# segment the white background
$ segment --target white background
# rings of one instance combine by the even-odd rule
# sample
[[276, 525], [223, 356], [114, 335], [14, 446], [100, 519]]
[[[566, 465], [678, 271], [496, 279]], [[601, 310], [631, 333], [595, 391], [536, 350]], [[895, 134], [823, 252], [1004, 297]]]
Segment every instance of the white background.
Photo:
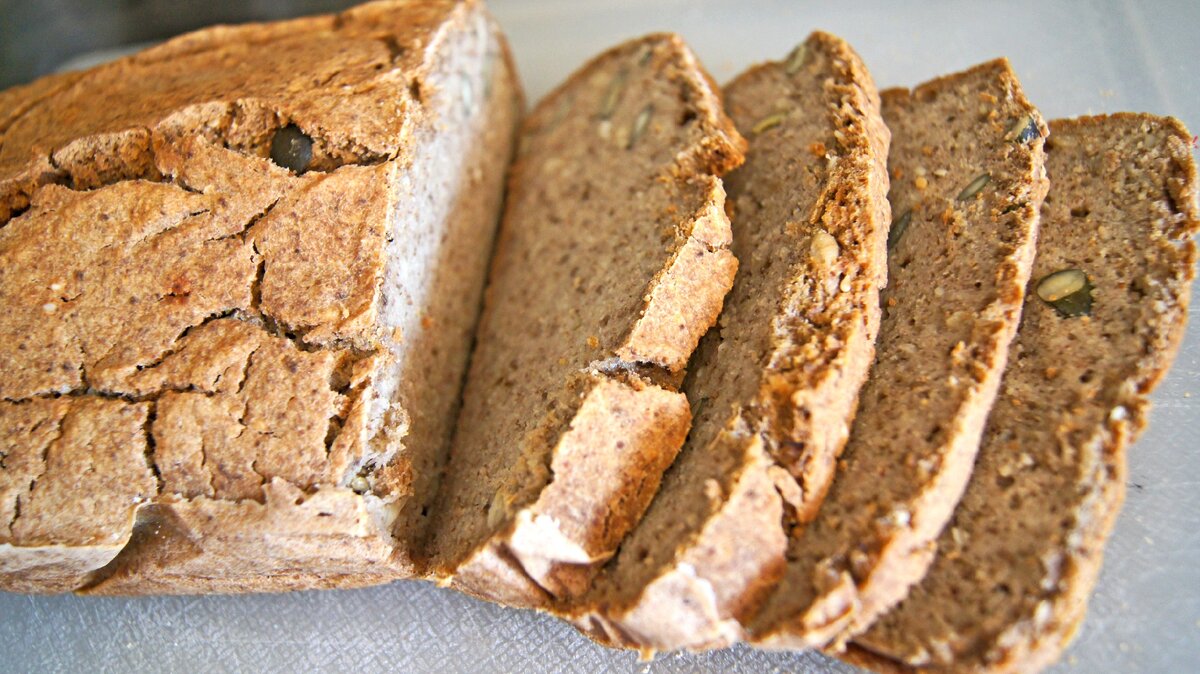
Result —
[[[1194, 36], [1200, 21], [1200, 2], [1076, 2], [860, 2], [856, 3], [672, 1], [569, 2], [565, 0], [493, 0], [491, 6], [510, 36], [531, 104], [589, 57], [623, 39], [656, 30], [680, 31], [721, 83], [754, 61], [781, 58], [813, 28], [841, 34], [860, 52], [880, 87], [909, 85], [1001, 55], [1009, 56], [1030, 98], [1048, 118], [1123, 110], [1175, 115], [1200, 132], [1200, 50]], [[260, 596], [113, 599], [0, 595], [0, 670], [262, 670], [465, 671], [846, 672], [854, 670], [814, 654], [767, 654], [740, 648], [703, 655], [668, 655], [646, 665], [630, 654], [606, 651], [548, 617], [499, 608], [417, 583], [399, 583], [367, 590]], [[1200, 672], [1200, 347], [1200, 329], [1190, 330], [1175, 366], [1155, 395], [1150, 428], [1130, 452], [1128, 494], [1084, 628], [1056, 672]]]

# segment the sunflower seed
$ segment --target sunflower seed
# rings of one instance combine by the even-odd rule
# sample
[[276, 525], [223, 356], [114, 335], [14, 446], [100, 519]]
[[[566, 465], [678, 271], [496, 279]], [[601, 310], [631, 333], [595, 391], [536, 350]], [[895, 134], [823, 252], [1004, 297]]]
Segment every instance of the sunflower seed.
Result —
[[1040, 131], [1036, 121], [1032, 115], [1025, 115], [1014, 123], [1004, 137], [1005, 141], [1020, 143], [1025, 143], [1040, 135]]
[[652, 116], [654, 109], [653, 104], [648, 104], [638, 115], [633, 124], [628, 141], [626, 145], [626, 149], [632, 148], [638, 141], [644, 133]]
[[896, 218], [894, 218], [889, 231], [887, 245], [888, 250], [894, 249], [903, 236], [910, 223], [912, 216], [912, 209], [906, 211]]
[[639, 66], [644, 66], [649, 63], [653, 56], [653, 50], [649, 44], [643, 47], [637, 60]]
[[765, 117], [754, 125], [751, 130], [752, 133], [757, 135], [769, 129], [779, 125], [784, 119], [782, 112]]
[[604, 97], [600, 113], [600, 119], [608, 119], [614, 111], [624, 89], [628, 75], [627, 71], [621, 69], [613, 78]]
[[786, 61], [785, 72], [790, 75], [796, 73], [804, 64], [808, 52], [806, 43], [800, 43], [791, 53]]
[[990, 181], [990, 174], [984, 173], [977, 177], [960, 192], [957, 197], [957, 201], [964, 201], [970, 199], [978, 194]]

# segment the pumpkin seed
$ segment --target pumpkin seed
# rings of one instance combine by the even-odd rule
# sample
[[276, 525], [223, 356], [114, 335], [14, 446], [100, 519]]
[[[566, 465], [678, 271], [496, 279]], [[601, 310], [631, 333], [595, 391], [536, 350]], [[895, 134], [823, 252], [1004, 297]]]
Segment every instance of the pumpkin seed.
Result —
[[312, 162], [313, 139], [305, 134], [295, 124], [290, 124], [276, 131], [271, 141], [270, 156], [273, 162], [298, 174], [304, 173]]
[[630, 149], [634, 146], [644, 133], [652, 116], [654, 109], [653, 104], [648, 104], [638, 115], [633, 124], [628, 141], [626, 145], [626, 149]]
[[1026, 115], [1016, 121], [1005, 135], [1004, 139], [1010, 142], [1023, 143], [1027, 142], [1040, 135], [1040, 131], [1037, 125], [1036, 121], [1032, 115]]
[[895, 248], [903, 236], [910, 223], [912, 216], [912, 212], [910, 208], [893, 220], [890, 227], [888, 236], [887, 247], [889, 251]]
[[766, 117], [758, 122], [752, 127], [751, 132], [756, 135], [761, 133], [780, 124], [784, 120], [784, 115], [781, 113], [777, 113]]
[[608, 119], [614, 111], [624, 89], [628, 75], [627, 71], [621, 69], [613, 78], [605, 95], [600, 112], [600, 119]]
[[804, 64], [808, 52], [806, 43], [800, 43], [791, 53], [786, 61], [785, 72], [790, 75], [796, 73]]
[[978, 194], [990, 181], [990, 174], [984, 173], [977, 177], [960, 192], [957, 197], [957, 201], [964, 201], [970, 199]]
[[1068, 268], [1050, 274], [1042, 278], [1036, 286], [1037, 295], [1065, 318], [1090, 315], [1093, 301], [1092, 294], [1093, 287], [1085, 273], [1077, 268]]

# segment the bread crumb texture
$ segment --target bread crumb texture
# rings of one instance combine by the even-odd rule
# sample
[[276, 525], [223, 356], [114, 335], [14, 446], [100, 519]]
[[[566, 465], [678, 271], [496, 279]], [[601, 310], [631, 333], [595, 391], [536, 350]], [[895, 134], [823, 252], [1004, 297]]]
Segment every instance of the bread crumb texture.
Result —
[[848, 430], [858, 392], [870, 363], [879, 316], [879, 292], [886, 270], [888, 133], [880, 117], [878, 92], [857, 55], [840, 38], [816, 32], [784, 60], [752, 68], [725, 87], [727, 110], [750, 142], [746, 163], [726, 177], [733, 209], [733, 249], [741, 267], [718, 324], [703, 338], [683, 386], [696, 415], [691, 433], [644, 518], [587, 596], [571, 607], [573, 622], [598, 641], [650, 651], [720, 647], [741, 637], [739, 622], [751, 615], [782, 572], [788, 529], [810, 519], [823, 497]]
[[[881, 296], [884, 308], [875, 357], [837, 474], [817, 516], [789, 543], [787, 568], [780, 586], [749, 626], [756, 640], [770, 646], [795, 648], [834, 645], [863, 629], [905, 595], [909, 586], [921, 578], [931, 560], [932, 544], [949, 517], [969, 478], [986, 415], [996, 394], [1032, 264], [1038, 209], [1047, 190], [1043, 145], [1046, 128], [1005, 60], [998, 60], [909, 89], [883, 92], [883, 117], [893, 135], [889, 157], [892, 230], [889, 235], [888, 286]], [[925, 176], [923, 190], [911, 178]], [[1032, 124], [1033, 134], [1020, 133]]]
[[541, 102], [524, 125], [510, 187], [450, 463], [436, 504], [429, 546], [433, 572], [466, 592], [520, 606], [542, 606], [585, 590], [596, 566], [609, 558], [646, 507], [687, 432], [690, 414], [677, 380], [701, 336], [716, 319], [736, 268], [720, 175], [741, 162], [744, 142], [723, 113], [719, 95], [690, 50], [675, 35], [659, 34], [627, 42], [596, 57]]
[[[1191, 238], [1197, 232], [1196, 175], [1188, 133], [1176, 120], [1145, 115], [1119, 114], [1051, 122], [1046, 148], [1051, 189], [1042, 210], [1037, 256], [1018, 336], [1012, 347], [1002, 390], [991, 413], [972, 479], [950, 523], [940, 536], [935, 564], [907, 598], [855, 641], [868, 653], [886, 656], [911, 666], [982, 672], [1033, 672], [1056, 661], [1081, 621], [1100, 566], [1103, 546], [1123, 499], [1126, 476], [1124, 449], [1147, 422], [1147, 396], [1172, 361], [1185, 324], [1197, 252]], [[1084, 316], [1065, 313], [1037, 292], [1045, 279], [1064, 270], [1081, 270], [1090, 285], [1091, 308]]]

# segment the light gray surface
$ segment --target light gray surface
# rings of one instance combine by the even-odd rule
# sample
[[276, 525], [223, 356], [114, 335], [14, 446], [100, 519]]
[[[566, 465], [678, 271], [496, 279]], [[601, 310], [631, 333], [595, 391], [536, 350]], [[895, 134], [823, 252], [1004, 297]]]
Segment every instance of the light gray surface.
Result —
[[[960, 2], [865, 2], [849, 7], [793, 2], [645, 2], [629, 0], [605, 3], [493, 0], [493, 8], [509, 33], [532, 102], [588, 57], [621, 39], [653, 30], [681, 31], [722, 83], [751, 62], [780, 57], [815, 27], [843, 35], [859, 50], [881, 86], [913, 83], [999, 55], [1009, 55], [1030, 97], [1049, 118], [1104, 111], [1133, 110], [1175, 115], [1200, 132], [1200, 50], [1191, 33], [1200, 22], [1200, 4], [1193, 2], [1016, 2], [998, 6]], [[768, 654], [741, 648], [703, 655], [663, 656], [647, 666], [630, 654], [605, 651], [548, 617], [502, 609], [414, 582], [365, 590], [266, 596], [118, 599], [0, 595], [0, 671], [104, 670], [266, 670], [456, 671], [849, 672], [854, 670], [813, 654]], [[1190, 330], [1174, 368], [1155, 395], [1150, 428], [1129, 454], [1129, 492], [1086, 623], [1058, 672], [1200, 672], [1200, 520], [1200, 329]]]

